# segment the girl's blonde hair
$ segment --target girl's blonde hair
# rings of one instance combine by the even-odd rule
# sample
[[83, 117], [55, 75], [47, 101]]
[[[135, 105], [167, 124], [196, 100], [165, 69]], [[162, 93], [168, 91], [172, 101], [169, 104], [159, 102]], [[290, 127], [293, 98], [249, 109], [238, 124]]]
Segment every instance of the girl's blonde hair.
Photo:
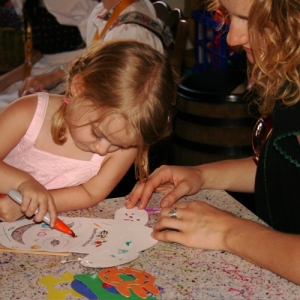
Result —
[[[148, 161], [148, 152], [149, 146], [166, 137], [171, 133], [171, 108], [175, 95], [175, 88], [178, 81], [167, 57], [145, 44], [134, 41], [110, 41], [112, 42], [95, 43], [90, 46], [82, 56], [72, 62], [69, 67], [69, 73], [67, 83], [66, 97], [71, 100], [69, 104], [63, 104], [53, 117], [52, 136], [55, 143], [62, 144], [66, 141], [68, 132], [68, 117], [71, 111], [81, 114], [87, 112], [80, 110], [80, 104], [91, 104], [89, 109], [94, 111], [99, 109], [99, 118], [92, 122], [99, 122], [109, 115], [113, 115], [123, 118], [128, 124], [134, 128], [138, 149], [138, 153], [135, 163], [137, 177], [143, 179], [147, 177], [149, 172]], [[75, 75], [79, 75], [82, 82], [82, 91], [79, 96], [72, 93], [72, 83]]]
[[[256, 100], [260, 113], [264, 116], [271, 114], [277, 101], [280, 100], [284, 105], [291, 106], [298, 102], [300, 98], [300, 41], [299, 37], [300, 27], [300, 5], [299, 0], [254, 0], [249, 15], [248, 23], [249, 37], [255, 60], [255, 64], [248, 64], [248, 73], [249, 77], [253, 83], [253, 90], [258, 97]], [[217, 0], [208, 0], [209, 4], [208, 9], [212, 10], [216, 9], [221, 3]]]

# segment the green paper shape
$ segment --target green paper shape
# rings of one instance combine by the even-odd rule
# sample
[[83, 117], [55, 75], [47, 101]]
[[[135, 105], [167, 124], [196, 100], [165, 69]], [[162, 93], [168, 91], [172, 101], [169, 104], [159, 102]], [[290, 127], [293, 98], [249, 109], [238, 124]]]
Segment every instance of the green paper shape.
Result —
[[[108, 291], [104, 288], [102, 286], [103, 281], [99, 278], [98, 273], [93, 273], [95, 274], [78, 274], [74, 275], [74, 278], [80, 281], [86, 285], [100, 300], [122, 300], [126, 299], [137, 300], [143, 299], [130, 290], [131, 295], [130, 297], [126, 297], [121, 294], [116, 294]], [[122, 274], [122, 279], [123, 281], [132, 280], [132, 278], [133, 277]], [[150, 296], [149, 296], [145, 299], [150, 300], [157, 300], [157, 299]]]

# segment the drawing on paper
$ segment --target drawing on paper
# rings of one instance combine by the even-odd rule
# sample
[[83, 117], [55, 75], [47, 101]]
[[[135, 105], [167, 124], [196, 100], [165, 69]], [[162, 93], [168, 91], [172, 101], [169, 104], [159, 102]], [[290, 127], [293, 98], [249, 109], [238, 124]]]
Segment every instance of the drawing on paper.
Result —
[[[66, 234], [51, 228], [45, 223], [36, 224], [31, 220], [25, 219], [10, 223], [0, 223], [0, 243], [5, 247], [17, 250], [33, 250], [57, 252], [70, 252], [88, 254], [85, 258], [81, 260], [81, 264], [90, 267], [107, 267], [114, 266], [126, 263], [135, 259], [139, 256], [139, 252], [155, 245], [157, 241], [151, 238], [151, 228], [144, 226], [148, 221], [148, 215], [146, 211], [142, 210], [121, 208], [115, 212], [115, 219], [74, 218], [64, 217], [60, 217], [62, 221], [69, 225], [76, 234], [78, 238], [73, 238]], [[98, 254], [101, 250], [101, 255]]]

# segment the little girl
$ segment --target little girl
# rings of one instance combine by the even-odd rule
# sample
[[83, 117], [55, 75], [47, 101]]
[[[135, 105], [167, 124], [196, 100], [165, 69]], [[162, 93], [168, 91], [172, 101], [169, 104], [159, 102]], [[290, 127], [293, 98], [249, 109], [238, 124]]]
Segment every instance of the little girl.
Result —
[[171, 66], [166, 58], [148, 45], [133, 41], [115, 41], [100, 44], [96, 43], [70, 65], [69, 69], [68, 84], [65, 96], [39, 93], [21, 98], [14, 102], [0, 113], [0, 139], [2, 143], [0, 150], [0, 194], [7, 194], [11, 188], [18, 190], [24, 196], [21, 207], [6, 196], [0, 199], [0, 219], [4, 221], [14, 221], [24, 214], [30, 218], [38, 207], [39, 211], [34, 218], [37, 223], [49, 210], [52, 227], [56, 219], [57, 212], [87, 208], [100, 202], [110, 193], [133, 163], [135, 163], [137, 177], [141, 180], [148, 176], [148, 163], [147, 158], [149, 146], [170, 134], [171, 126], [170, 113], [176, 82]]

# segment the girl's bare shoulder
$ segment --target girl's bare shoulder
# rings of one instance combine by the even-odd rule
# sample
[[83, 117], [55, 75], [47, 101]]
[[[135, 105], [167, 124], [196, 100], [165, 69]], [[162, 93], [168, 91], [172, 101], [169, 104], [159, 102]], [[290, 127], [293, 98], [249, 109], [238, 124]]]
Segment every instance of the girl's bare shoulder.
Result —
[[3, 158], [15, 146], [26, 132], [30, 124], [36, 109], [37, 101], [37, 95], [33, 94], [21, 98], [15, 101], [1, 111], [0, 116], [0, 140], [6, 140], [5, 146], [1, 148]]
[[14, 119], [15, 122], [19, 122], [17, 121], [21, 119], [23, 124], [31, 121], [36, 109], [37, 103], [37, 97], [36, 93], [31, 95], [25, 96], [18, 99], [13, 102], [3, 110], [2, 110], [0, 115], [2, 120], [3, 119]]

